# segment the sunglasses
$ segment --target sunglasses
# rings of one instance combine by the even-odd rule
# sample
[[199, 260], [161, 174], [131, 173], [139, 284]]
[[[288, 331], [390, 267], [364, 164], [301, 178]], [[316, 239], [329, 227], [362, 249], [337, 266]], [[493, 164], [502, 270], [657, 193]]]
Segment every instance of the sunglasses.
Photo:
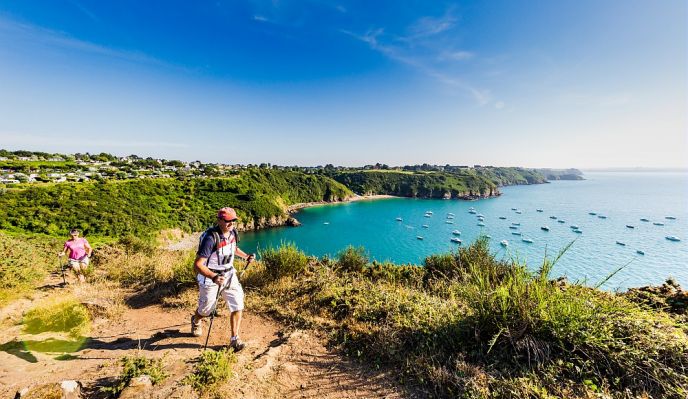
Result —
[[226, 223], [231, 223], [236, 222], [237, 219], [228, 220], [222, 219], [220, 220], [222, 220]]

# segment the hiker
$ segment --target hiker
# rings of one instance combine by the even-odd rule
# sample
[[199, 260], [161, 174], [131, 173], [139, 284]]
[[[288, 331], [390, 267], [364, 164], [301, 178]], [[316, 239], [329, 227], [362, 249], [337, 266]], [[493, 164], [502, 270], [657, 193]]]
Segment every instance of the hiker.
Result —
[[68, 252], [68, 266], [73, 269], [81, 283], [85, 282], [84, 272], [88, 266], [90, 261], [89, 260], [93, 250], [92, 249], [86, 238], [79, 238], [80, 231], [76, 229], [72, 229], [69, 233], [71, 238], [65, 242], [62, 252], [57, 257], [63, 257]]
[[221, 293], [231, 313], [230, 318], [231, 337], [230, 346], [236, 352], [246, 347], [239, 337], [242, 314], [244, 306], [244, 293], [233, 265], [235, 256], [251, 261], [255, 254], [248, 254], [238, 248], [238, 234], [236, 229], [237, 215], [234, 209], [226, 207], [219, 210], [217, 216], [217, 224], [206, 231], [202, 237], [194, 264], [194, 268], [197, 273], [197, 280], [199, 288], [199, 301], [197, 310], [191, 319], [191, 331], [194, 336], [202, 336], [202, 319], [210, 315], [215, 306], [219, 287], [226, 287]]

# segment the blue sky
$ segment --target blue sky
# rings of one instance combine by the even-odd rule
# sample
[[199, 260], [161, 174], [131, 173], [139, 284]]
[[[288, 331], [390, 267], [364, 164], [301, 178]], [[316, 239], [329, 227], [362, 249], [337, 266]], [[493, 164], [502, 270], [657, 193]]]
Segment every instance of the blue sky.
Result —
[[688, 9], [685, 1], [435, 1], [145, 1], [0, 1], [0, 148], [59, 152], [105, 152], [211, 162], [298, 165], [361, 165], [378, 162], [394, 165], [426, 163], [513, 165], [533, 167], [608, 167], [613, 166], [688, 167]]

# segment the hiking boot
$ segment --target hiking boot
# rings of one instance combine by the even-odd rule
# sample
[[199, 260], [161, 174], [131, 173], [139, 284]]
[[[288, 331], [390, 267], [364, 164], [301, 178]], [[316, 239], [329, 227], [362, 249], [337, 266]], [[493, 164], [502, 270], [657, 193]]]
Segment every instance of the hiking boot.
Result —
[[200, 319], [197, 323], [194, 316], [196, 315], [192, 315], [191, 320], [191, 331], [192, 335], [196, 337], [200, 337], [202, 334], [202, 325]]
[[231, 340], [229, 347], [235, 352], [239, 352], [240, 351], [246, 347], [246, 344], [242, 342], [239, 338]]

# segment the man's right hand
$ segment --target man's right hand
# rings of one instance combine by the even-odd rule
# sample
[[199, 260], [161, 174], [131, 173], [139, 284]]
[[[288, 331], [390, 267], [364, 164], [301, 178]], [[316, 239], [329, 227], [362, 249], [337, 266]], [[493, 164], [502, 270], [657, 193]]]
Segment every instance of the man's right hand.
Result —
[[63, 253], [60, 253], [59, 252], [58, 257], [62, 257], [66, 254]]
[[225, 277], [222, 275], [218, 275], [213, 281], [219, 286], [223, 286], [225, 281]]

